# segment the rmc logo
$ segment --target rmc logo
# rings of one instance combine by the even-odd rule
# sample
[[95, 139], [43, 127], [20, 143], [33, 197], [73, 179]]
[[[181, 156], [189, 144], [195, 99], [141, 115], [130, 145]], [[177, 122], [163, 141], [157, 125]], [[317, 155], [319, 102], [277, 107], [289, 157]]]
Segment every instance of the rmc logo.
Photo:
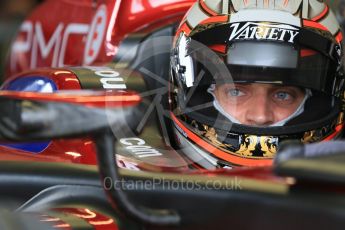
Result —
[[65, 25], [63, 23], [59, 23], [52, 34], [50, 38], [46, 39], [43, 30], [41, 22], [37, 21], [36, 22], [26, 21], [21, 25], [20, 33], [25, 34], [24, 39], [18, 39], [13, 45], [11, 56], [11, 69], [15, 70], [17, 63], [20, 59], [19, 58], [25, 54], [30, 54], [30, 68], [36, 68], [38, 58], [40, 57], [45, 61], [52, 53], [52, 59], [50, 65], [52, 67], [63, 67], [65, 64], [65, 56], [68, 43], [72, 35], [86, 35], [86, 43], [83, 58], [83, 65], [90, 65], [97, 57], [101, 48], [106, 29], [107, 17], [107, 10], [105, 5], [101, 5], [98, 9], [90, 24], [72, 23]]

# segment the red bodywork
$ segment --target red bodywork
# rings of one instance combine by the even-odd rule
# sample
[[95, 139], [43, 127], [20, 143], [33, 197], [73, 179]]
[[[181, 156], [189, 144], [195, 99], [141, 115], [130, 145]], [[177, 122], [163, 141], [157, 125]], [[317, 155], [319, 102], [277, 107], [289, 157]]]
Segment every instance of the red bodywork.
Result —
[[26, 19], [21, 28], [17, 38], [14, 43], [7, 69], [8, 76], [11, 76], [22, 71], [39, 67], [62, 67], [68, 65], [78, 66], [79, 65], [104, 64], [112, 61], [117, 52], [119, 44], [126, 36], [134, 32], [145, 29], [154, 29], [172, 22], [179, 22], [183, 16], [195, 0], [103, 0], [99, 1], [87, 0], [62, 0], [60, 1], [48, 0], [41, 5]]
[[[77, 76], [69, 70], [63, 68], [63, 66], [100, 65], [105, 65], [113, 60], [116, 55], [119, 46], [122, 40], [132, 33], [140, 31], [153, 31], [165, 25], [173, 23], [179, 23], [187, 11], [196, 0], [106, 0], [100, 1], [84, 0], [47, 0], [36, 9], [25, 21], [13, 45], [11, 56], [7, 68], [9, 76], [4, 86], [15, 79], [36, 76], [45, 76], [54, 81], [57, 86], [58, 90], [80, 90], [81, 86]], [[40, 153], [35, 155], [19, 150], [0, 146], [0, 161], [31, 161], [68, 162], [80, 164], [96, 165], [97, 161], [94, 144], [90, 138], [63, 140], [55, 140], [44, 150]], [[235, 171], [247, 177], [259, 179], [277, 179], [272, 174], [270, 169], [265, 170], [244, 168]], [[122, 161], [128, 160], [142, 168], [148, 168], [155, 171], [174, 171], [170, 168], [159, 167], [153, 168], [145, 163], [119, 156], [119, 167]], [[228, 174], [228, 170], [220, 170], [219, 174]], [[97, 45], [88, 45], [91, 40]], [[87, 55], [94, 56], [92, 60], [88, 59]]]
[[[145, 30], [151, 31], [167, 24], [179, 22], [195, 0], [105, 0], [101, 1], [85, 0], [48, 0], [43, 3], [25, 20], [13, 45], [7, 68], [7, 80], [4, 85], [18, 78], [23, 78], [33, 76], [45, 76], [54, 81], [57, 86], [58, 90], [78, 90], [82, 88], [75, 74], [68, 70], [61, 68], [49, 68], [43, 69], [40, 67], [56, 67], [90, 65], [105, 65], [113, 60], [116, 55], [120, 42], [127, 36], [132, 33]], [[16, 160], [68, 162], [94, 165], [97, 164], [95, 150], [92, 142], [88, 139], [78, 140], [64, 140], [54, 141], [42, 152], [38, 155], [33, 155], [23, 151], [10, 149], [6, 147], [0, 147], [0, 160]], [[29, 69], [41, 68], [36, 70]]]
[[[98, 213], [92, 210], [84, 208], [78, 208], [73, 209], [71, 208], [65, 209], [56, 209], [53, 211], [57, 211], [67, 215], [82, 219], [83, 220], [89, 224], [93, 229], [98, 230], [104, 230], [108, 229], [111, 230], [115, 230], [119, 229], [117, 225], [116, 220], [113, 219]], [[66, 223], [58, 217], [54, 217], [51, 213], [50, 215], [42, 215], [40, 219], [41, 222], [43, 222], [51, 224], [54, 228], [59, 229], [67, 229], [65, 230], [73, 229], [73, 226], [71, 226], [67, 223]]]
[[[153, 30], [167, 24], [179, 22], [195, 0], [102, 0], [98, 1], [88, 0], [47, 0], [42, 3], [23, 23], [16, 39], [13, 44], [6, 71], [7, 77], [4, 86], [15, 79], [33, 76], [44, 76], [50, 78], [56, 85], [58, 90], [81, 90], [81, 85], [75, 74], [63, 68], [65, 66], [102, 65], [112, 62], [116, 55], [120, 42], [130, 34], [142, 30]], [[48, 147], [38, 154], [34, 154], [16, 149], [0, 146], [0, 161], [64, 162], [93, 165], [97, 164], [95, 145], [90, 138], [62, 140], [52, 140]], [[88, 209], [62, 209], [56, 210], [69, 215], [73, 215], [83, 219], [96, 229], [118, 229], [117, 223], [112, 219]], [[45, 215], [40, 221], [51, 223], [54, 228], [63, 229], [72, 229], [67, 223], [57, 218]], [[124, 159], [119, 158], [119, 166]]]
[[[179, 22], [190, 7], [196, 0], [61, 0], [46, 0], [25, 20], [16, 39], [13, 44], [7, 67], [7, 79], [4, 86], [15, 79], [36, 76], [45, 76], [53, 81], [56, 85], [58, 90], [78, 90], [82, 88], [77, 76], [63, 66], [106, 65], [112, 61], [116, 55], [121, 41], [129, 35], [139, 31], [153, 31], [165, 25]], [[38, 154], [34, 154], [16, 149], [0, 146], [0, 161], [67, 162], [79, 164], [97, 165], [95, 145], [89, 137], [83, 139], [53, 140], [48, 147]], [[289, 180], [275, 177], [270, 167], [260, 167], [258, 168], [241, 168], [233, 170], [222, 170], [211, 172], [201, 169], [196, 172], [212, 178], [219, 175], [238, 176], [277, 183], [289, 184]], [[118, 229], [117, 223], [112, 219], [88, 209], [78, 209], [61, 209], [60, 211], [69, 215], [73, 215], [84, 219], [96, 229]], [[50, 222], [57, 228], [64, 229], [70, 229], [69, 225], [61, 220], [52, 216], [44, 216], [41, 221]], [[118, 163], [120, 167], [128, 159], [119, 155]], [[165, 167], [151, 169], [155, 171], [169, 171]], [[133, 161], [138, 165], [146, 163]]]
[[[55, 82], [58, 90], [80, 90], [82, 87], [75, 73], [62, 67], [67, 66], [99, 65], [104, 66], [112, 62], [116, 56], [120, 43], [130, 34], [144, 31], [149, 32], [171, 23], [179, 23], [187, 11], [196, 0], [101, 0], [97, 1], [89, 0], [47, 0], [38, 7], [24, 22], [13, 44], [7, 67], [7, 79], [3, 86], [16, 79], [34, 76], [45, 76]], [[33, 161], [68, 162], [81, 164], [96, 165], [97, 162], [94, 143], [88, 138], [83, 139], [63, 140], [53, 140], [49, 146], [40, 153], [35, 155], [24, 151], [0, 146], [0, 161]], [[226, 174], [238, 173], [247, 177], [267, 180], [276, 179], [272, 174], [270, 168], [263, 169], [262, 168], [254, 169], [244, 168], [231, 171], [222, 170], [217, 173]], [[162, 171], [169, 171], [162, 167], [153, 170]], [[120, 156], [120, 163], [129, 159]], [[134, 160], [136, 164], [142, 163]]]

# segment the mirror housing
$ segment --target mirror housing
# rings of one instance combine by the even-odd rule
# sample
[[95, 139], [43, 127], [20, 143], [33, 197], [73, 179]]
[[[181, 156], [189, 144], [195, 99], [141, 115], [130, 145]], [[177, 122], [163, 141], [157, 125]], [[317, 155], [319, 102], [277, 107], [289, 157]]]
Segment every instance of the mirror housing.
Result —
[[78, 91], [50, 93], [21, 92], [7, 91], [0, 91], [0, 135], [1, 139], [13, 141], [25, 141], [48, 140], [55, 138], [64, 138], [84, 136], [93, 134], [117, 125], [121, 123], [130, 124], [130, 120], [135, 118], [135, 106], [139, 104], [141, 100], [140, 96], [133, 92]]
[[[126, 134], [132, 130], [131, 126], [136, 124], [141, 113], [137, 110], [141, 101], [141, 97], [136, 93], [125, 91], [69, 91], [45, 94], [46, 93], [0, 91], [0, 139], [12, 141], [27, 141], [46, 140], [60, 138], [78, 137], [88, 135], [94, 137], [96, 143], [99, 171], [103, 178], [111, 178], [112, 181], [120, 181], [121, 179], [116, 161], [116, 152], [115, 145], [116, 139], [122, 135]], [[143, 224], [160, 225], [160, 226], [171, 225], [180, 225], [181, 218], [175, 211], [162, 209], [163, 210], [150, 209], [145, 207], [137, 206], [130, 201], [122, 189], [117, 189], [113, 188], [106, 191], [112, 205], [119, 213]]]

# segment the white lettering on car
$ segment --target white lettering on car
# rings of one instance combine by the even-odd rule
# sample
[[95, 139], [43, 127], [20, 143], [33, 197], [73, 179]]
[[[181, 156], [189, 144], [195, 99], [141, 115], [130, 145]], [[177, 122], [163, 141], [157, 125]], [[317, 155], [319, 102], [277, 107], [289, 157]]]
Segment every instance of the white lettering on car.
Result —
[[88, 66], [84, 68], [86, 68], [91, 70], [94, 71], [95, 75], [99, 76], [100, 77], [100, 81], [104, 89], [115, 89], [122, 90], [127, 88], [123, 78], [121, 77], [119, 72], [116, 71], [109, 67], [105, 66], [101, 67], [95, 66]]
[[139, 138], [122, 138], [121, 140], [120, 138], [120, 143], [126, 147], [124, 148], [136, 156], [140, 158], [144, 158], [149, 157], [159, 156], [164, 155], [157, 150], [151, 147], [152, 146], [145, 145], [146, 143], [145, 141]]
[[117, 162], [118, 167], [125, 169], [133, 170], [136, 171], [140, 171], [140, 170], [137, 164], [132, 162], [129, 162], [124, 160], [118, 159]]
[[66, 65], [65, 61], [68, 44], [75, 35], [85, 35], [86, 43], [84, 47], [84, 56], [82, 61], [81, 59], [82, 64], [88, 65], [95, 61], [102, 47], [102, 43], [105, 35], [107, 19], [107, 12], [106, 7], [103, 3], [98, 9], [90, 24], [80, 23], [70, 23], [66, 25], [59, 23], [54, 30], [50, 37], [46, 38], [45, 35], [46, 31], [45, 31], [41, 21], [25, 21], [22, 25], [19, 32], [22, 36], [14, 42], [10, 59], [10, 66], [13, 71], [16, 69], [18, 62], [22, 59], [23, 55], [29, 55], [30, 57], [29, 63], [31, 69], [32, 68], [40, 67], [37, 62], [41, 59], [45, 61], [45, 66], [49, 65], [52, 67], [62, 67]]

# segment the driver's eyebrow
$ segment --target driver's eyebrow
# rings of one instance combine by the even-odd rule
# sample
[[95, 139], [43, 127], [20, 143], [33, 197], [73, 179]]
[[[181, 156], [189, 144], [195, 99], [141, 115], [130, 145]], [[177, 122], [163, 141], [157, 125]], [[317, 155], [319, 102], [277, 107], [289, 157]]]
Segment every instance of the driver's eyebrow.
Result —
[[305, 90], [300, 88], [300, 87], [295, 86], [291, 86], [277, 85], [273, 85], [273, 89], [286, 89], [297, 90], [303, 92], [305, 92]]
[[253, 83], [236, 83], [236, 82], [232, 84], [237, 85], [248, 86], [252, 84]]

